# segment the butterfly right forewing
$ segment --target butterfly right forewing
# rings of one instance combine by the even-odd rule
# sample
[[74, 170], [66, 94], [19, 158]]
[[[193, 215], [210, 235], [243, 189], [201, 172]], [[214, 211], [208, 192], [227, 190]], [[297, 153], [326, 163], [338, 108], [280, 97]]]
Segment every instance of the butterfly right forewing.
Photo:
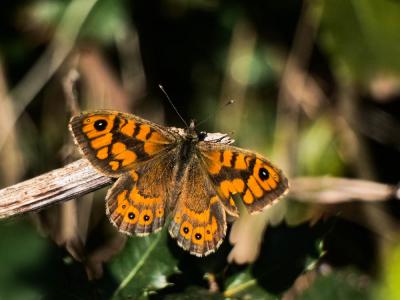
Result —
[[268, 160], [257, 153], [236, 147], [217, 143], [200, 142], [199, 148], [204, 166], [227, 212], [234, 216], [238, 216], [239, 212], [234, 197], [236, 195], [240, 196], [243, 203], [250, 213], [256, 213], [261, 211], [284, 195], [288, 189], [288, 181], [283, 172], [273, 165]]

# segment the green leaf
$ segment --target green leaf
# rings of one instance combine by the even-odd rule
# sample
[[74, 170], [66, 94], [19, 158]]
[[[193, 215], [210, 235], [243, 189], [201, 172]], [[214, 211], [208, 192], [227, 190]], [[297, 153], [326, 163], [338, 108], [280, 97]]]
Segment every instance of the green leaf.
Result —
[[[313, 285], [300, 295], [296, 300], [316, 300], [323, 299], [328, 300], [341, 299], [364, 300], [371, 299], [370, 294], [370, 290], [366, 284], [367, 281], [365, 277], [352, 270], [346, 270], [342, 271], [335, 271], [326, 276], [320, 276], [314, 281]], [[388, 298], [377, 298], [380, 299], [390, 299]]]
[[159, 233], [153, 234], [147, 237], [130, 237], [122, 253], [112, 261], [110, 265], [111, 271], [119, 283], [117, 288], [114, 293], [114, 298], [118, 299], [135, 298], [146, 296], [148, 293], [156, 291], [165, 287], [169, 284], [167, 278], [170, 275], [178, 272], [177, 263], [176, 259], [169, 250], [167, 246], [168, 233], [166, 229]]
[[228, 298], [243, 299], [263, 299], [267, 300], [272, 299], [276, 299], [276, 296], [273, 295], [266, 292], [262, 287], [258, 285], [256, 278], [253, 277], [250, 270], [250, 267], [241, 272], [236, 273], [232, 276], [226, 280], [227, 285], [223, 295]]

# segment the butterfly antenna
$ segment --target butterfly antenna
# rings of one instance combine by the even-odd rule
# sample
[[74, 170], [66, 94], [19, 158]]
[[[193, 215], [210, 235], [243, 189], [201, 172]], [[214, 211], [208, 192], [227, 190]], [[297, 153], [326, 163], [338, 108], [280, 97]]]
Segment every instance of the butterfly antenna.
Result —
[[187, 128], [188, 127], [189, 127], [187, 123], [181, 115], [171, 100], [169, 96], [162, 85], [160, 84], [158, 85], [160, 89], [164, 94], [166, 97], [168, 101], [179, 117], [183, 122]]
[[[219, 110], [217, 110], [213, 112], [210, 116], [205, 119], [201, 121], [196, 124], [198, 127], [201, 123], [202, 124], [206, 122], [215, 116], [216, 114]], [[234, 100], [230, 100], [224, 104], [221, 108], [221, 109], [227, 106], [235, 103], [235, 101]]]

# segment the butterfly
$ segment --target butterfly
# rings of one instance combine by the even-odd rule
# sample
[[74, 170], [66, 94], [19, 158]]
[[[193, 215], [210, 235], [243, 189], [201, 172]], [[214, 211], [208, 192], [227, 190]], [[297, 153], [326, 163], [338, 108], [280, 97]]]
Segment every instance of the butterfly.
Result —
[[281, 171], [270, 163], [267, 159], [257, 153], [229, 145], [233, 142], [227, 135], [206, 133], [196, 131], [194, 120], [186, 129], [162, 126], [131, 114], [105, 110], [85, 113], [72, 117], [69, 127], [84, 157], [102, 174], [117, 179], [106, 195], [106, 212], [111, 222], [120, 231], [129, 235], [144, 236], [158, 231], [169, 221], [168, 229], [171, 236], [176, 239], [179, 246], [197, 256], [205, 256], [215, 251], [221, 244], [226, 234], [227, 225], [226, 214], [239, 217], [239, 210], [235, 199], [239, 198], [250, 213], [256, 213], [262, 211], [286, 192], [288, 188], [288, 181]]

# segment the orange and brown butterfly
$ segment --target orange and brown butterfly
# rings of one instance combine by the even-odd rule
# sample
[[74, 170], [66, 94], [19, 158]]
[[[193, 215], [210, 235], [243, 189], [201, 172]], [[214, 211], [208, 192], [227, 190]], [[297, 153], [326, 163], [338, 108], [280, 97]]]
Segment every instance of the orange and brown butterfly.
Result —
[[237, 217], [240, 213], [234, 199], [239, 196], [250, 213], [260, 212], [284, 194], [288, 188], [288, 182], [282, 172], [259, 154], [229, 145], [233, 141], [225, 135], [196, 132], [194, 121], [185, 129], [161, 126], [131, 114], [109, 111], [98, 111], [74, 116], [70, 122], [70, 129], [82, 153], [96, 169], [105, 175], [118, 178], [106, 195], [106, 211], [112, 223], [123, 233], [144, 236], [161, 229], [166, 221], [170, 219], [168, 227], [170, 234], [182, 248], [197, 256], [204, 256], [216, 251], [226, 234], [226, 214]]

